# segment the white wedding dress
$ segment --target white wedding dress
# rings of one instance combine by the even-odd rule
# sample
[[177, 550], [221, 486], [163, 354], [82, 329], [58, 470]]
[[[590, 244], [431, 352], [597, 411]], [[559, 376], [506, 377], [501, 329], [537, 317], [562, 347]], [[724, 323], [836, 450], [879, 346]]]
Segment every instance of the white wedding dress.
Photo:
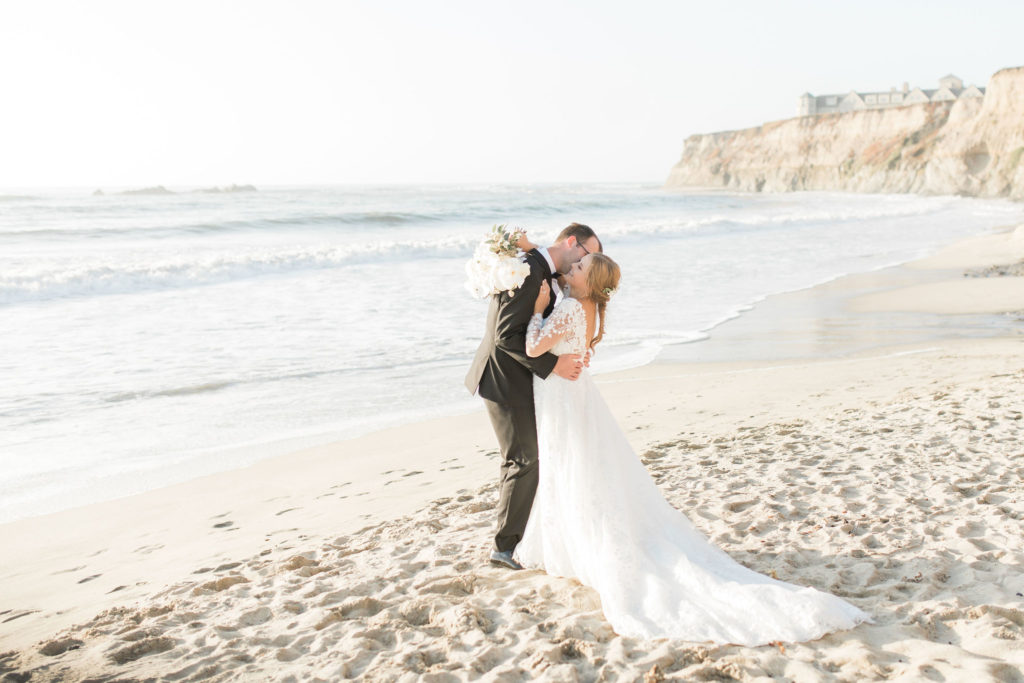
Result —
[[[525, 567], [545, 570], [548, 574], [576, 578], [599, 593], [604, 614], [618, 634], [646, 639], [667, 638], [754, 646], [775, 641], [804, 642], [870, 619], [865, 613], [834, 595], [776, 580], [743, 567], [706, 539], [683, 514], [666, 501], [628, 442], [585, 368], [575, 383], [552, 374], [545, 380], [533, 378], [539, 447], [539, 485], [524, 535], [514, 554]], [[527, 348], [534, 347], [547, 336], [565, 333], [552, 349], [555, 354], [586, 353], [586, 314], [578, 300], [565, 296], [545, 322], [536, 314], [528, 327]]]

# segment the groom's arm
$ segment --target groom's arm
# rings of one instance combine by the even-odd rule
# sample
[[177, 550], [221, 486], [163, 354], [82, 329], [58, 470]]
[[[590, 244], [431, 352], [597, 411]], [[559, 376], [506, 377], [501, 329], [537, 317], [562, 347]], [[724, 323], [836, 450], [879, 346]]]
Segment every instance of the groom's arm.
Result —
[[538, 267], [531, 262], [531, 273], [511, 297], [506, 291], [500, 294], [502, 298], [499, 307], [495, 332], [496, 346], [532, 372], [543, 379], [548, 377], [558, 361], [558, 355], [546, 353], [534, 358], [526, 354], [526, 333], [543, 277]]

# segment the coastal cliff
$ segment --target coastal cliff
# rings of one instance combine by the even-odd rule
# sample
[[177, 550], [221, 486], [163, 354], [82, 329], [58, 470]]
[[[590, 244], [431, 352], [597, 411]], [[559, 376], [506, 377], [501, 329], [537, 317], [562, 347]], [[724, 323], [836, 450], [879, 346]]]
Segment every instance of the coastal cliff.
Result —
[[714, 187], [744, 191], [780, 192], [806, 190], [834, 190], [859, 192], [943, 194], [1024, 199], [1024, 66], [997, 71], [990, 79], [984, 98], [928, 103], [895, 108], [801, 117], [768, 123], [756, 128], [690, 136], [685, 142], [682, 157], [671, 170], [666, 187]]

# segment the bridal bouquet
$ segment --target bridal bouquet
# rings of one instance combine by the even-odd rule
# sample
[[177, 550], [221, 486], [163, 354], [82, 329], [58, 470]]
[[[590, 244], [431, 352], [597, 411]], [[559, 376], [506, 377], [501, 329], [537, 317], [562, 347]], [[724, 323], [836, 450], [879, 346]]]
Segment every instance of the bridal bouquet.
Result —
[[515, 291], [523, 282], [530, 272], [530, 267], [525, 261], [525, 254], [518, 246], [519, 238], [525, 235], [525, 231], [519, 228], [508, 230], [506, 224], [493, 226], [490, 234], [477, 246], [474, 255], [466, 264], [467, 281], [465, 285], [470, 294], [476, 298], [485, 298], [493, 294], [506, 291], [513, 297]]

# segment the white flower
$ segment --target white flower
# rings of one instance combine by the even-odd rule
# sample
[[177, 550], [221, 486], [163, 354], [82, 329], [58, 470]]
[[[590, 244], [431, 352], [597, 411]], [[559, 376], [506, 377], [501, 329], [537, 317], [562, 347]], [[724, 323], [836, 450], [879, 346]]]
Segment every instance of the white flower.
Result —
[[467, 281], [464, 286], [474, 298], [483, 298], [505, 290], [511, 294], [520, 287], [530, 271], [529, 265], [525, 262], [525, 256], [522, 251], [517, 250], [513, 253], [506, 249], [501, 249], [495, 236], [503, 226], [495, 226], [490, 237], [484, 239], [476, 248], [473, 256], [466, 264]]

